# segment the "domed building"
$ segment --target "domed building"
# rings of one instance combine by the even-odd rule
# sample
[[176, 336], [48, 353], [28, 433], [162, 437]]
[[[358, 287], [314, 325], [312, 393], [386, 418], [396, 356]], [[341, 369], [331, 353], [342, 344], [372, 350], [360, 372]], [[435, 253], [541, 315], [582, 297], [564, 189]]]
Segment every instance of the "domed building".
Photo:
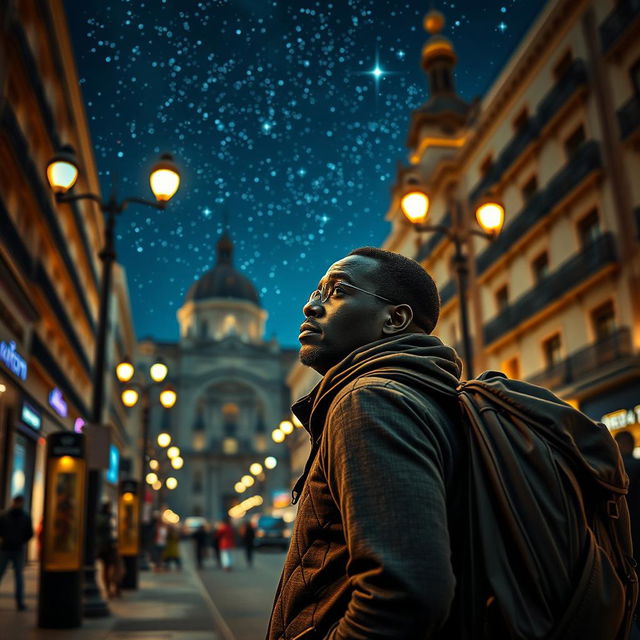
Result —
[[[251, 281], [233, 266], [233, 241], [226, 232], [219, 239], [216, 246], [215, 264], [190, 287], [177, 314], [180, 328], [180, 342], [170, 343], [147, 340], [140, 343], [140, 360], [150, 363], [160, 357], [169, 368], [168, 379], [176, 390], [179, 399], [173, 409], [165, 410], [152, 401], [150, 442], [155, 449], [154, 455], [164, 466], [162, 475], [173, 474], [179, 482], [174, 491], [165, 490], [160, 499], [183, 517], [201, 515], [212, 521], [222, 518], [231, 506], [253, 495], [259, 495], [265, 500], [260, 510], [271, 513], [276, 498], [289, 491], [287, 447], [274, 443], [270, 434], [289, 413], [289, 394], [284, 380], [297, 356], [297, 349], [281, 349], [275, 340], [264, 341], [264, 330], [267, 314]], [[156, 436], [161, 432], [169, 432], [173, 445], [179, 446], [184, 463], [182, 469], [172, 470], [165, 452], [157, 445]], [[250, 475], [249, 466], [257, 462], [263, 466], [263, 472], [255, 477], [255, 483], [240, 494], [235, 487], [243, 476]], [[267, 469], [264, 460], [269, 457], [277, 459], [276, 468]]]

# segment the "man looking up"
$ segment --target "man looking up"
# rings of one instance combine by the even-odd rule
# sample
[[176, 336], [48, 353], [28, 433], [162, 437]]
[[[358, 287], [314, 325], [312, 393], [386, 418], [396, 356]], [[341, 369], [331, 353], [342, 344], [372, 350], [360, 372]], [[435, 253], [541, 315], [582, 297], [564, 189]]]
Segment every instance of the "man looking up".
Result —
[[430, 334], [439, 320], [439, 296], [433, 280], [414, 260], [383, 250], [364, 246], [331, 265], [304, 307], [300, 337], [300, 361], [324, 376], [312, 392], [294, 404], [293, 411], [311, 435], [312, 450], [303, 475], [293, 490], [299, 506], [294, 532], [278, 588], [267, 636], [267, 640], [362, 640], [391, 639], [404, 640], [458, 637], [456, 578], [462, 559], [461, 493], [465, 485], [465, 463], [455, 390], [462, 368], [455, 351]]

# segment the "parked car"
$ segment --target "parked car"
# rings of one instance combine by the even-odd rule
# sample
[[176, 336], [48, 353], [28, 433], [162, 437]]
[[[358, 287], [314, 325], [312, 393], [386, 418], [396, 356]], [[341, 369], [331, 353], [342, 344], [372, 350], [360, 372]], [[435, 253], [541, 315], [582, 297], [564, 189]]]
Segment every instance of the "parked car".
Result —
[[254, 548], [277, 547], [287, 550], [288, 548], [291, 535], [291, 528], [281, 517], [267, 516], [260, 516], [257, 522], [254, 543]]

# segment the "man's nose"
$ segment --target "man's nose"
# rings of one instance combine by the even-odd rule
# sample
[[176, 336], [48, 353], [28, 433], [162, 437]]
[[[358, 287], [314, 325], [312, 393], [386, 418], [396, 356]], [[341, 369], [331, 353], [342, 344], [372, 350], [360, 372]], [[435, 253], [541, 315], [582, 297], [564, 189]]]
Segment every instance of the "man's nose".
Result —
[[303, 307], [303, 314], [307, 317], [321, 317], [324, 313], [324, 307], [320, 300], [309, 300]]

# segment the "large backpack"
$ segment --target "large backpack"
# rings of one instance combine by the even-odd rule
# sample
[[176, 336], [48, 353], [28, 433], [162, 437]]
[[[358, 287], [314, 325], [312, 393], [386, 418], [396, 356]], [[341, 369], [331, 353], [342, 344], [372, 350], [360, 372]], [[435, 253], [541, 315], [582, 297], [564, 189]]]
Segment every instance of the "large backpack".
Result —
[[633, 562], [629, 517], [625, 496], [628, 482], [616, 443], [604, 425], [593, 421], [547, 390], [525, 382], [508, 379], [498, 372], [488, 372], [459, 386], [458, 392], [469, 440], [469, 491], [470, 507], [468, 569], [475, 591], [473, 612], [468, 612], [474, 626], [491, 631], [489, 620], [498, 620], [502, 637], [525, 640], [628, 640], [639, 588]]

